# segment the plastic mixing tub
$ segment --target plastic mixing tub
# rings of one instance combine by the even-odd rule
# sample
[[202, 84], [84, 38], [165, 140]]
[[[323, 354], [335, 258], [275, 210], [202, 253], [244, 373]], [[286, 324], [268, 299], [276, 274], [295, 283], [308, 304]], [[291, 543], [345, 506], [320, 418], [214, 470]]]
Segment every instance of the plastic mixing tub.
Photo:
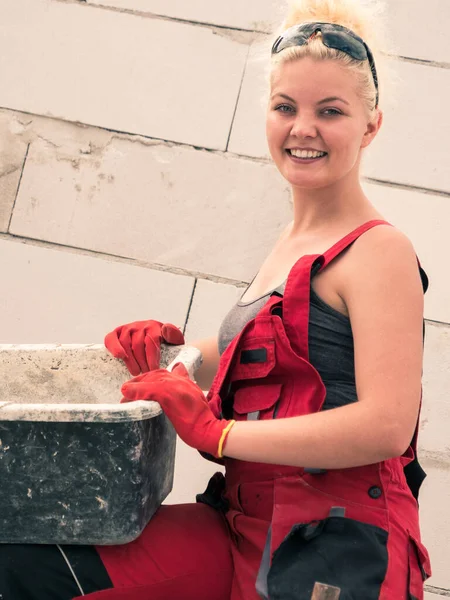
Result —
[[[131, 377], [122, 363], [111, 357], [102, 345], [0, 345], [0, 543], [124, 544], [137, 538], [156, 510], [172, 489], [173, 481], [176, 436], [175, 431], [157, 403], [142, 401], [120, 404], [122, 383]], [[196, 348], [162, 346], [161, 366], [170, 368], [175, 359], [184, 363], [192, 376], [202, 359]]]

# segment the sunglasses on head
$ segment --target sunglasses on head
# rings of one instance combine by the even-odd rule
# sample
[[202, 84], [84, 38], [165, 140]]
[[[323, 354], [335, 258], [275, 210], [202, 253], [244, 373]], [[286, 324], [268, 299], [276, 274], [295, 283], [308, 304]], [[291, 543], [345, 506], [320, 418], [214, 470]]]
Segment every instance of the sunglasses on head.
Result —
[[368, 60], [371, 70], [377, 93], [375, 107], [378, 107], [379, 97], [379, 90], [377, 73], [372, 53], [366, 43], [356, 34], [352, 31], [338, 24], [317, 22], [313, 23], [305, 23], [291, 27], [284, 32], [274, 43], [272, 49], [272, 55], [277, 54], [286, 48], [305, 45], [320, 31], [322, 39], [325, 46], [341, 51], [355, 59], [361, 61]]

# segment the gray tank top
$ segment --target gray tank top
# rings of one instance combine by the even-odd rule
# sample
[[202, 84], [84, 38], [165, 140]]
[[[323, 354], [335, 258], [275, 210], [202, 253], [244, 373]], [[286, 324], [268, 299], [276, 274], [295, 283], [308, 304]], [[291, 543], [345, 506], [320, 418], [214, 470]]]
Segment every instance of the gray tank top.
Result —
[[[357, 401], [355, 378], [353, 337], [349, 318], [343, 315], [322, 300], [311, 287], [310, 294], [309, 339], [309, 360], [321, 376], [326, 389], [326, 398], [322, 409], [329, 409], [345, 405]], [[231, 341], [260, 310], [274, 291], [283, 295], [285, 284], [252, 302], [244, 303], [240, 300], [231, 309], [224, 319], [219, 330], [218, 343], [220, 355], [222, 354]]]

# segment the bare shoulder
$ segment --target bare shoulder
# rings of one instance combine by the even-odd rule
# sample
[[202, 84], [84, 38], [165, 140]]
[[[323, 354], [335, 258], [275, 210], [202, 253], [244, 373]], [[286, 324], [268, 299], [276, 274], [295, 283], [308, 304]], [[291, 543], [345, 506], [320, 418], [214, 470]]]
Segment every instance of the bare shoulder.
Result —
[[354, 280], [355, 276], [363, 284], [371, 279], [383, 280], [387, 282], [395, 280], [398, 284], [409, 279], [418, 284], [422, 290], [416, 253], [411, 241], [405, 234], [395, 227], [387, 225], [379, 225], [366, 232], [356, 240], [350, 249], [343, 267], [351, 278], [346, 281]]
[[412, 311], [418, 317], [423, 313], [423, 291], [417, 258], [413, 245], [409, 238], [395, 227], [380, 225], [368, 231], [355, 241], [347, 254], [346, 260], [342, 262], [342, 278], [339, 293], [347, 308], [349, 315], [355, 320], [360, 315], [371, 313], [374, 319], [378, 312], [385, 322], [387, 313], [396, 313], [398, 317]]
[[392, 226], [377, 226], [360, 237], [349, 250], [347, 259], [342, 266], [344, 277], [341, 278], [341, 288], [339, 292], [346, 306], [355, 332], [366, 328], [359, 325], [370, 315], [371, 324], [378, 323], [379, 331], [392, 328], [394, 324], [397, 329], [401, 322], [407, 327], [415, 328], [423, 317], [423, 290], [417, 258], [413, 245], [406, 235]]
[[378, 225], [365, 233], [357, 239], [353, 245], [352, 261], [365, 260], [372, 260], [376, 262], [384, 257], [388, 257], [395, 261], [397, 256], [400, 261], [414, 259], [417, 265], [415, 250], [411, 241], [401, 230], [389, 225]]

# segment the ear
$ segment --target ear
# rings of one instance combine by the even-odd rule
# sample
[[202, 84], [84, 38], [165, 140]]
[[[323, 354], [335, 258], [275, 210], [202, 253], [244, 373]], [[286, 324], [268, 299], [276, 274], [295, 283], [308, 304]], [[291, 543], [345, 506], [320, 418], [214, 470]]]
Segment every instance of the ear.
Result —
[[383, 122], [383, 114], [381, 110], [377, 108], [376, 112], [371, 121], [368, 122], [366, 130], [362, 139], [361, 145], [361, 149], [368, 147], [377, 134]]

